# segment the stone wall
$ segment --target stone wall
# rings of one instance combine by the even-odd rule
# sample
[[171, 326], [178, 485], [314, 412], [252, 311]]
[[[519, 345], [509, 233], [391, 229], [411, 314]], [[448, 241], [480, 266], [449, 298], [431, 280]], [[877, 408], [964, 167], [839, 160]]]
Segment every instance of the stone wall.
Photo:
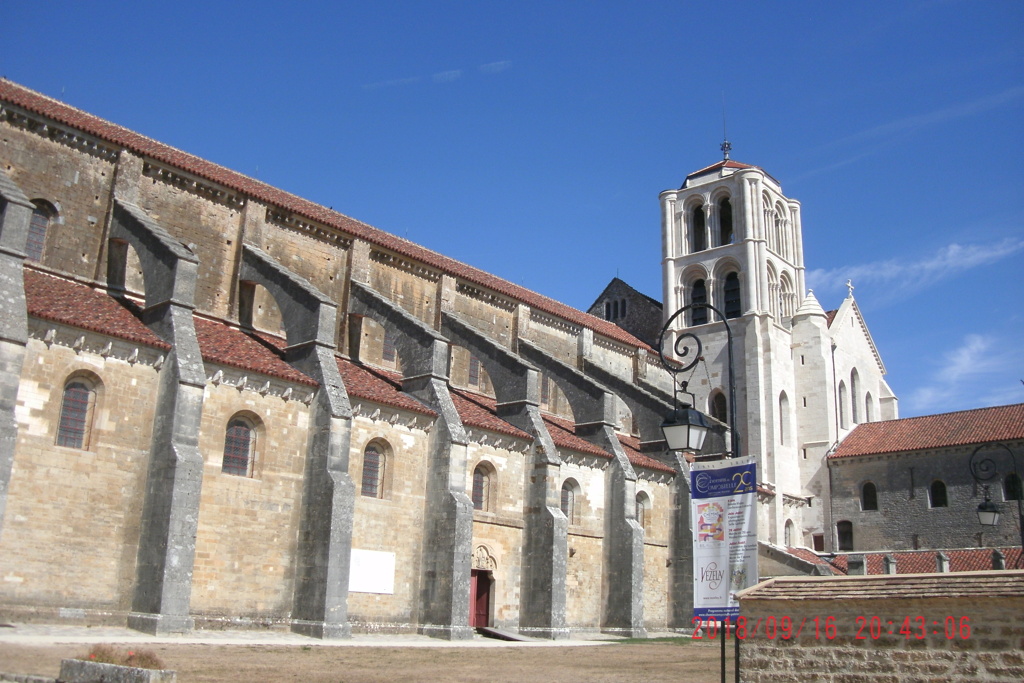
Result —
[[[974, 445], [915, 452], [838, 458], [828, 460], [833, 490], [831, 512], [834, 523], [849, 521], [853, 524], [853, 550], [898, 550], [985, 547], [1020, 545], [1016, 501], [1005, 501], [1001, 476], [994, 479], [990, 488], [991, 500], [1003, 508], [999, 527], [983, 527], [978, 523], [977, 508], [984, 499], [984, 491], [974, 480], [969, 467], [969, 459]], [[877, 493], [877, 510], [863, 510], [861, 496], [862, 486], [868, 482], [874, 483]], [[930, 498], [930, 488], [936, 480], [946, 484], [946, 506], [934, 506]], [[1002, 460], [1003, 472], [1011, 471], [1008, 455], [997, 448], [982, 452], [997, 461]], [[1019, 460], [1024, 452], [1024, 444], [1016, 443], [1013, 447]]]
[[762, 583], [738, 594], [741, 607], [741, 680], [745, 683], [800, 683], [811, 680], [827, 683], [923, 683], [935, 681], [983, 681], [997, 683], [1016, 683], [1024, 679], [1024, 571], [967, 572], [954, 575], [904, 575], [897, 577], [781, 578]]

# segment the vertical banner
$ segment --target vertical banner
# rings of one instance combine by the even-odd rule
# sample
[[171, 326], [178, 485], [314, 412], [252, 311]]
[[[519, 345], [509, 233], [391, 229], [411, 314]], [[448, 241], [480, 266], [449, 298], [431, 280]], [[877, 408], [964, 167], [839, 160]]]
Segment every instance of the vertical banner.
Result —
[[693, 534], [694, 616], [720, 620], [739, 616], [739, 605], [735, 598], [735, 593], [757, 582], [756, 463], [752, 456], [697, 463], [691, 465], [691, 515]]

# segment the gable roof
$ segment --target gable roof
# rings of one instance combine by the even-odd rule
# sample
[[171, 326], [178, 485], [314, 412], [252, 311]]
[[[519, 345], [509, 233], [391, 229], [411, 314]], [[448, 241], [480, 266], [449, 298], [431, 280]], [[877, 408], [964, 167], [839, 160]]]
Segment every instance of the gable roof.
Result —
[[342, 358], [336, 357], [337, 364], [345, 387], [350, 396], [376, 403], [435, 417], [437, 413], [410, 395], [401, 391], [401, 376], [397, 373], [371, 367]]
[[[865, 337], [874, 358], [882, 375], [888, 374], [886, 369], [861, 312], [854, 298], [850, 294], [835, 312], [826, 313], [828, 326], [834, 338], [841, 329], [841, 323], [850, 316], [854, 317]], [[836, 321], [839, 325], [833, 326]]]
[[676, 474], [675, 469], [641, 452], [639, 439], [636, 437], [618, 434], [618, 439], [631, 464], [635, 467], [640, 467], [652, 470], [674, 474]]
[[86, 284], [50, 275], [25, 267], [23, 271], [27, 311], [30, 316], [168, 351], [171, 347], [139, 320], [129, 308], [127, 303], [95, 290]]
[[726, 169], [740, 170], [747, 169], [757, 169], [765, 172], [759, 167], [743, 163], [728, 159], [725, 159], [687, 175], [680, 189], [685, 189], [690, 183], [690, 181], [700, 177], [706, 175]]
[[[897, 574], [937, 573], [937, 553], [942, 552], [949, 560], [949, 572], [985, 571], [993, 569], [993, 552], [999, 550], [1003, 555], [1006, 569], [1024, 568], [1024, 558], [1021, 547], [1003, 547], [1001, 548], [979, 548], [936, 550], [899, 551], [863, 553], [868, 575], [879, 575], [885, 573], [884, 557], [889, 556], [895, 560]], [[833, 556], [826, 556], [820, 559], [827, 561], [839, 572], [846, 574], [849, 568], [849, 555], [859, 553], [848, 553]]]
[[861, 424], [854, 428], [829, 458], [830, 460], [858, 456], [980, 444], [995, 441], [1010, 441], [1024, 439], [1024, 403], [1011, 405], [977, 409], [940, 414]]
[[276, 206], [470, 282], [630, 346], [649, 349], [647, 345], [618, 326], [490, 274], [322, 206], [206, 160], [161, 143], [5, 79], [0, 79], [0, 100], [7, 102], [143, 156], [237, 191], [264, 203]]
[[591, 305], [588, 310], [592, 308], [609, 294], [616, 291], [623, 291], [640, 297], [659, 309], [663, 309], [663, 304], [659, 301], [639, 291], [618, 277], [614, 277], [609, 283]]
[[533, 436], [502, 419], [497, 416], [497, 400], [484, 395], [469, 392], [465, 390], [450, 387], [450, 392], [456, 409], [463, 423], [468, 426], [475, 427], [533, 442]]
[[285, 340], [268, 335], [247, 333], [219, 321], [194, 317], [194, 326], [202, 357], [206, 361], [238, 369], [256, 372], [260, 374], [310, 386], [319, 386], [317, 381], [296, 369], [282, 359], [282, 351], [285, 345]]

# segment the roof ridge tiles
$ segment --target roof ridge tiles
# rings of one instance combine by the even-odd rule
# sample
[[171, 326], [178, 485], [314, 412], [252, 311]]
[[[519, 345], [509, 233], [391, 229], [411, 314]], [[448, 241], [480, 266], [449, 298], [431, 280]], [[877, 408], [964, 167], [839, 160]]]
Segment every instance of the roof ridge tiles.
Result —
[[648, 345], [614, 324], [442, 254], [301, 197], [123, 127], [4, 78], [0, 78], [0, 99], [112, 143], [251, 196], [257, 200], [299, 213], [306, 217], [416, 260], [507, 296], [633, 347], [651, 349]]

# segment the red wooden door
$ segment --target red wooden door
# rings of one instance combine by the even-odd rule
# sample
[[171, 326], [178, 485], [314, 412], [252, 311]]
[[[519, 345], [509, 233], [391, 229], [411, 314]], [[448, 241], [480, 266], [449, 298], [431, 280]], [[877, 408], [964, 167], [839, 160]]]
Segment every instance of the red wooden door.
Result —
[[471, 584], [470, 627], [484, 627], [489, 626], [490, 607], [489, 602], [492, 581], [490, 572], [481, 570], [471, 570]]

